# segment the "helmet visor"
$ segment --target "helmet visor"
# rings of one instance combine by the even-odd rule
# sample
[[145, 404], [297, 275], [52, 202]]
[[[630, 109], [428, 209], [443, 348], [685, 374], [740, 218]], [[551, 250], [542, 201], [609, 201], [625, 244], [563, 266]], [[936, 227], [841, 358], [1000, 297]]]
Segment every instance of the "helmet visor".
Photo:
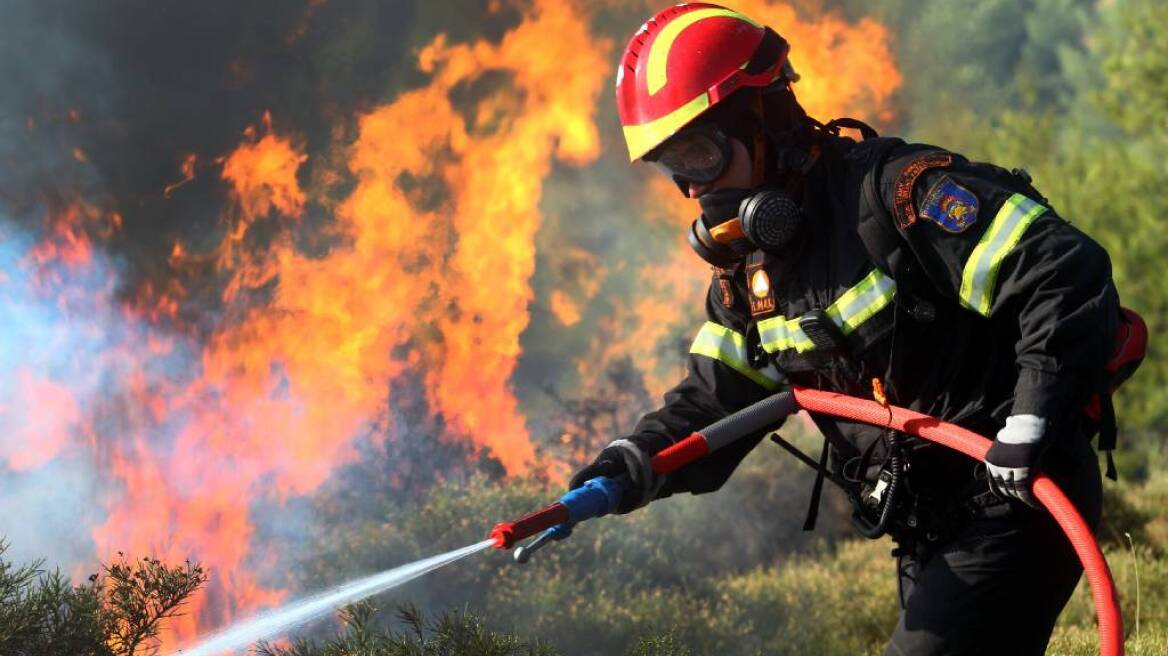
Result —
[[679, 182], [710, 183], [721, 177], [727, 169], [732, 153], [728, 137], [719, 129], [713, 126], [697, 126], [673, 136], [645, 158], [669, 177]]

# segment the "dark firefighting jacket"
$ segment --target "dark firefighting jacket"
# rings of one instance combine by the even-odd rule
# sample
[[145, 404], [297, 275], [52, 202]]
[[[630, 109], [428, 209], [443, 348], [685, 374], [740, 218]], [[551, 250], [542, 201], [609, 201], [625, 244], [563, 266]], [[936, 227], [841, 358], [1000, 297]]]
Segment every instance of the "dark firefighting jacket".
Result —
[[[706, 303], [706, 323], [699, 327], [688, 358], [688, 376], [666, 394], [663, 407], [641, 418], [630, 439], [651, 454], [725, 416], [792, 384], [872, 398], [871, 379], [883, 380], [889, 402], [949, 421], [991, 438], [1011, 414], [1035, 414], [1060, 426], [1098, 386], [1115, 327], [1118, 304], [1106, 251], [1057, 214], [1024, 177], [934, 147], [900, 142], [880, 150], [844, 138], [827, 137], [821, 158], [807, 176], [803, 204], [806, 220], [801, 241], [780, 256], [758, 252], [733, 270], [716, 270]], [[941, 447], [917, 443], [912, 455], [913, 488], [937, 496], [967, 496], [986, 487], [975, 481], [976, 463]], [[659, 496], [685, 491], [702, 494], [719, 488], [763, 434], [742, 440], [668, 477]], [[881, 436], [880, 429], [823, 416], [812, 416], [831, 446], [830, 468], [842, 474]], [[800, 317], [818, 310], [837, 327], [844, 343], [838, 348], [817, 345], [801, 328]], [[858, 235], [859, 224], [882, 220], [897, 250], [891, 259], [872, 253]]]

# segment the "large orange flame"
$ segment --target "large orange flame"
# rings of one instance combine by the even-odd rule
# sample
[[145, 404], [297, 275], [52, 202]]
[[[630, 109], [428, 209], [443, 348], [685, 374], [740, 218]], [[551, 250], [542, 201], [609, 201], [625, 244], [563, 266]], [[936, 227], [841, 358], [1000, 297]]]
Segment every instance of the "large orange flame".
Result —
[[[500, 43], [449, 44], [441, 35], [419, 53], [420, 66], [433, 82], [359, 118], [359, 136], [347, 150], [356, 186], [336, 210], [331, 232], [338, 243], [322, 256], [299, 252], [292, 237], [308, 198], [298, 175], [309, 156], [293, 140], [272, 130], [270, 118], [223, 161], [223, 177], [231, 187], [227, 234], [214, 259], [229, 276], [223, 301], [244, 308], [238, 319], [213, 334], [202, 352], [200, 377], [178, 390], [138, 389], [138, 404], [159, 409], [156, 421], [182, 421], [173, 445], [164, 451], [141, 431], [110, 459], [109, 467], [125, 482], [116, 509], [94, 535], [102, 550], [146, 551], [168, 558], [197, 557], [218, 573], [188, 619], [174, 627], [187, 638], [198, 624], [215, 625], [251, 608], [277, 601], [282, 595], [257, 583], [247, 564], [256, 558], [246, 500], [307, 494], [354, 454], [352, 444], [384, 412], [392, 381], [407, 376], [424, 384], [431, 409], [442, 416], [451, 434], [472, 439], [514, 473], [528, 470], [537, 460], [510, 381], [520, 353], [519, 336], [527, 325], [542, 182], [556, 158], [572, 163], [588, 162], [599, 150], [592, 114], [606, 73], [606, 44], [595, 40], [568, 4], [539, 1]], [[483, 88], [467, 114], [451, 100], [452, 91], [473, 84], [487, 73], [505, 74], [496, 88]], [[197, 257], [177, 244], [170, 258], [177, 267]], [[259, 245], [251, 235], [261, 227], [276, 236]], [[246, 306], [265, 288], [268, 302]]]
[[[116, 233], [122, 217], [77, 202], [54, 214], [51, 234], [28, 254], [47, 295], [66, 290], [58, 305], [79, 323], [96, 314], [122, 323], [91, 366], [117, 374], [117, 389], [94, 403], [79, 399], [69, 380], [26, 369], [12, 374], [28, 398], [3, 401], [0, 416], [11, 427], [16, 408], [33, 408], [16, 419], [19, 450], [8, 435], [0, 445], [0, 463], [10, 469], [33, 469], [78, 444], [117, 482], [98, 500], [107, 513], [92, 535], [100, 558], [120, 551], [171, 560], [196, 559], [210, 567], [212, 583], [164, 634], [168, 646], [282, 598], [286, 593], [260, 577], [276, 556], [255, 543], [251, 507], [310, 493], [355, 455], [354, 440], [387, 422], [395, 384], [420, 384], [431, 412], [442, 419], [443, 439], [464, 439], [500, 461], [509, 474], [556, 468], [535, 450], [512, 383], [532, 305], [541, 196], [555, 164], [585, 165], [597, 157], [601, 143], [593, 117], [613, 67], [611, 43], [589, 32], [588, 21], [563, 0], [535, 0], [521, 9], [522, 22], [498, 40], [456, 44], [439, 35], [418, 52], [418, 65], [430, 82], [356, 117], [356, 138], [323, 155], [306, 151], [307, 140], [268, 116], [222, 159], [182, 154], [181, 178], [163, 191], [165, 198], [217, 162], [226, 191], [225, 239], [209, 254], [175, 243], [169, 257], [176, 278], [148, 283], [121, 301], [111, 281], [99, 290], [72, 290], [58, 267], [101, 272], [89, 236]], [[685, 246], [681, 219], [694, 210], [667, 184], [650, 186], [638, 202], [654, 208], [647, 219], [678, 222], [676, 249], [641, 273], [638, 297], [593, 322], [586, 315], [609, 273], [600, 254], [567, 247], [553, 261], [575, 270], [566, 286], [552, 290], [549, 305], [561, 325], [596, 329], [593, 346], [577, 365], [587, 386], [607, 362], [631, 355], [658, 392], [678, 376], [674, 364], [661, 357], [660, 342], [698, 311], [707, 277]], [[868, 20], [852, 25], [836, 17], [802, 18], [784, 4], [741, 2], [738, 8], [776, 27], [794, 44], [793, 61], [804, 77], [797, 90], [809, 111], [822, 117], [850, 111], [883, 117], [897, 80], [883, 28]], [[220, 319], [182, 322], [186, 275], [212, 268], [223, 282]], [[350, 189], [340, 200], [328, 196], [337, 188]], [[435, 439], [431, 436], [394, 435], [400, 439]]]

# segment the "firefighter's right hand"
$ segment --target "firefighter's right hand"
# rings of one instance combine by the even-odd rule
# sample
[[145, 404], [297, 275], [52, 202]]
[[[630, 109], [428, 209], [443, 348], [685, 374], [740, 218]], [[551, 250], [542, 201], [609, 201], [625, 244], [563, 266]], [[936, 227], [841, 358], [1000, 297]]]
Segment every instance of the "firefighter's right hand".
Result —
[[990, 490], [999, 496], [1017, 499], [1034, 508], [1042, 508], [1033, 496], [1031, 488], [1045, 444], [1046, 420], [1035, 415], [1023, 414], [1008, 417], [1004, 428], [1000, 430], [985, 457]]
[[628, 485], [616, 510], [616, 514], [624, 514], [645, 505], [655, 497], [664, 482], [664, 478], [656, 475], [652, 470], [649, 456], [631, 440], [619, 439], [607, 446], [590, 465], [583, 468], [573, 475], [569, 483], [569, 489], [575, 489], [593, 478], [601, 476], [612, 478], [626, 478]]

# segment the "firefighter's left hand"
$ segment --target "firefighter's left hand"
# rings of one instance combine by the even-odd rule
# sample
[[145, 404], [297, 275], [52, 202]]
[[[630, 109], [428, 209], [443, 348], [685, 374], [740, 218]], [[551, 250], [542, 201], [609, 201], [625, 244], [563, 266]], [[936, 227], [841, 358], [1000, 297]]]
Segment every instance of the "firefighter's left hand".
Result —
[[613, 442], [600, 453], [594, 462], [577, 472], [569, 481], [569, 489], [575, 489], [591, 479], [600, 476], [615, 478], [622, 475], [627, 476], [629, 483], [614, 513], [625, 514], [645, 505], [655, 498], [665, 480], [653, 472], [650, 457], [632, 438], [623, 438]]
[[1015, 498], [1035, 508], [1040, 507], [1031, 492], [1032, 477], [1036, 473], [1038, 460], [1043, 450], [1043, 440], [1046, 430], [1047, 420], [1034, 415], [1016, 415], [1007, 418], [1005, 427], [1001, 429], [986, 456], [987, 471], [990, 489], [996, 494]]

